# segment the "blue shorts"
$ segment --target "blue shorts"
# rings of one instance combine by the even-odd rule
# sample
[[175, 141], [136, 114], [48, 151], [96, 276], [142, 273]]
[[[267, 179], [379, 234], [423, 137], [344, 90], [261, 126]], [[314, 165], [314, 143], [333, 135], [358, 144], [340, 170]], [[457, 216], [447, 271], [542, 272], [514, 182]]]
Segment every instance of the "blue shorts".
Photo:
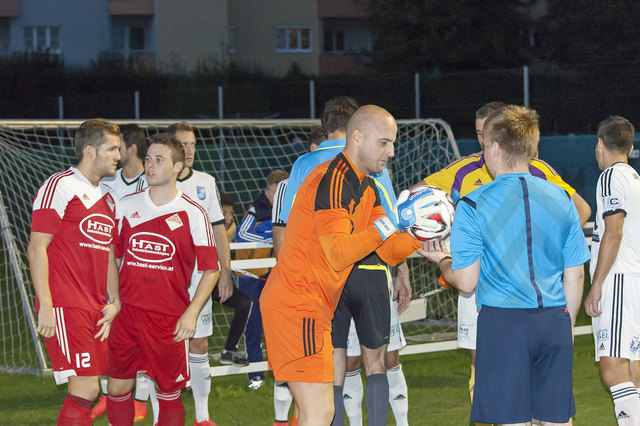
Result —
[[526, 309], [508, 309], [483, 306], [478, 316], [477, 345], [474, 397], [470, 420], [474, 422], [507, 424], [529, 422], [534, 418], [542, 421], [558, 423], [568, 422], [575, 413], [575, 406], [572, 391], [572, 368], [573, 348], [570, 316], [565, 307]]

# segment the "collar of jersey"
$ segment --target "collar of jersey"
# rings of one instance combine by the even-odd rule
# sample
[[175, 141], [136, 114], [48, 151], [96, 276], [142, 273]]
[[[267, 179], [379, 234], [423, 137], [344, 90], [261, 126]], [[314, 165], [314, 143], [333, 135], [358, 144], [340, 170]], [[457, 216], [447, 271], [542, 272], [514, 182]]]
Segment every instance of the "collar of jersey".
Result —
[[531, 176], [531, 173], [527, 172], [524, 172], [520, 173], [505, 173], [498, 176], [495, 180], [505, 179], [518, 177], [523, 176]]
[[179, 182], [183, 182], [190, 178], [193, 174], [193, 168], [189, 168], [189, 172], [188, 173], [185, 177], [176, 179]]
[[327, 149], [344, 148], [346, 143], [346, 139], [330, 139], [332, 140], [327, 140], [321, 143], [315, 151]]

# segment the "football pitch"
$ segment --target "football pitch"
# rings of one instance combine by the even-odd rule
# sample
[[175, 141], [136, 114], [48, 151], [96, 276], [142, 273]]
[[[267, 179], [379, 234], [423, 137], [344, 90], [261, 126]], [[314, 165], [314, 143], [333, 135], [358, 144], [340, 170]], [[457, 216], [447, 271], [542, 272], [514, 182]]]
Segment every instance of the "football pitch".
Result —
[[[401, 360], [409, 388], [409, 424], [414, 425], [468, 425], [470, 405], [467, 391], [470, 359], [468, 352], [463, 350], [402, 356]], [[66, 386], [56, 387], [52, 377], [38, 377], [22, 375], [10, 375], [2, 373], [0, 377], [0, 425], [55, 425], [58, 411], [66, 395]], [[248, 389], [246, 375], [236, 375], [213, 378], [209, 406], [213, 420], [220, 425], [261, 425], [268, 426], [273, 424], [273, 376], [268, 372], [264, 387], [254, 391]], [[595, 426], [616, 425], [610, 393], [601, 381], [598, 366], [593, 359], [593, 336], [576, 336], [574, 354], [574, 392], [577, 412], [573, 424]], [[186, 408], [186, 424], [192, 425], [194, 415], [192, 398], [189, 392], [183, 392], [182, 400]], [[93, 425], [108, 425], [106, 415], [95, 420]], [[137, 425], [152, 425], [149, 403], [149, 417]], [[390, 410], [388, 424], [395, 424]]]

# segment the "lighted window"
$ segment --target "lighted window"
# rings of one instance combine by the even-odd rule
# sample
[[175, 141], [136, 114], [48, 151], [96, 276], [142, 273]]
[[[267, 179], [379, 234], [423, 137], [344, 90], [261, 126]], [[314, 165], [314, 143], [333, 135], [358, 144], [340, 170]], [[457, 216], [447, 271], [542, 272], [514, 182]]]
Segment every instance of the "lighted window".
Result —
[[307, 27], [278, 27], [276, 30], [276, 50], [279, 52], [312, 52], [312, 38], [311, 29]]

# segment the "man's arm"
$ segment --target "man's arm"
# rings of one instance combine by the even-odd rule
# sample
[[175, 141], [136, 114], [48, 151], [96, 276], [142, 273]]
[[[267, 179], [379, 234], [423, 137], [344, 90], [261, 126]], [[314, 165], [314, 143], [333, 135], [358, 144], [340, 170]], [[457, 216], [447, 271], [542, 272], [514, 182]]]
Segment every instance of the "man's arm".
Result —
[[591, 280], [591, 288], [585, 302], [585, 311], [589, 316], [596, 317], [602, 313], [598, 310], [598, 306], [601, 296], [601, 290], [602, 284], [614, 263], [617, 257], [622, 239], [625, 216], [623, 212], [613, 214], [609, 215], [604, 218], [605, 224], [605, 232], [601, 239], [599, 252], [595, 270]]
[[393, 298], [398, 301], [398, 310], [402, 310], [407, 304], [411, 300], [412, 290], [410, 283], [410, 278], [409, 269], [406, 260], [397, 265], [397, 273], [396, 278], [394, 284], [394, 294]]
[[178, 321], [174, 333], [174, 341], [179, 342], [193, 337], [195, 331], [197, 316], [212, 292], [220, 272], [217, 270], [205, 270], [200, 280], [194, 296], [192, 300]]
[[213, 225], [213, 232], [216, 245], [217, 253], [220, 266], [220, 270], [218, 286], [218, 292], [220, 299], [220, 303], [224, 303], [232, 295], [233, 289], [233, 285], [231, 276], [230, 257], [230, 249], [225, 228], [224, 223]]
[[285, 230], [285, 226], [277, 225], [273, 224], [273, 248], [274, 256], [277, 260], [278, 257], [280, 248], [281, 248], [284, 237]]
[[581, 227], [584, 227], [591, 215], [591, 209], [588, 203], [575, 191], [571, 198], [577, 210]]
[[480, 272], [481, 259], [479, 258], [472, 264], [461, 269], [452, 270], [452, 259], [446, 248], [445, 244], [440, 241], [425, 242], [423, 247], [416, 252], [428, 260], [438, 265], [445, 280], [463, 292], [468, 293], [472, 292], [476, 287], [478, 283]]
[[103, 341], [109, 337], [111, 323], [115, 317], [121, 310], [121, 303], [119, 293], [119, 270], [116, 262], [114, 245], [110, 247], [107, 281], [107, 290], [108, 302], [102, 310], [103, 316], [96, 324], [102, 327], [94, 337]]
[[563, 282], [565, 297], [567, 301], [567, 308], [571, 317], [572, 328], [574, 327], [582, 298], [584, 279], [584, 266], [581, 265], [576, 266], [564, 269]]
[[49, 284], [49, 269], [47, 249], [53, 238], [53, 234], [42, 233], [38, 232], [31, 232], [28, 248], [28, 256], [31, 275], [39, 305], [37, 332], [46, 338], [54, 337], [56, 324], [55, 316], [53, 311], [52, 300]]

